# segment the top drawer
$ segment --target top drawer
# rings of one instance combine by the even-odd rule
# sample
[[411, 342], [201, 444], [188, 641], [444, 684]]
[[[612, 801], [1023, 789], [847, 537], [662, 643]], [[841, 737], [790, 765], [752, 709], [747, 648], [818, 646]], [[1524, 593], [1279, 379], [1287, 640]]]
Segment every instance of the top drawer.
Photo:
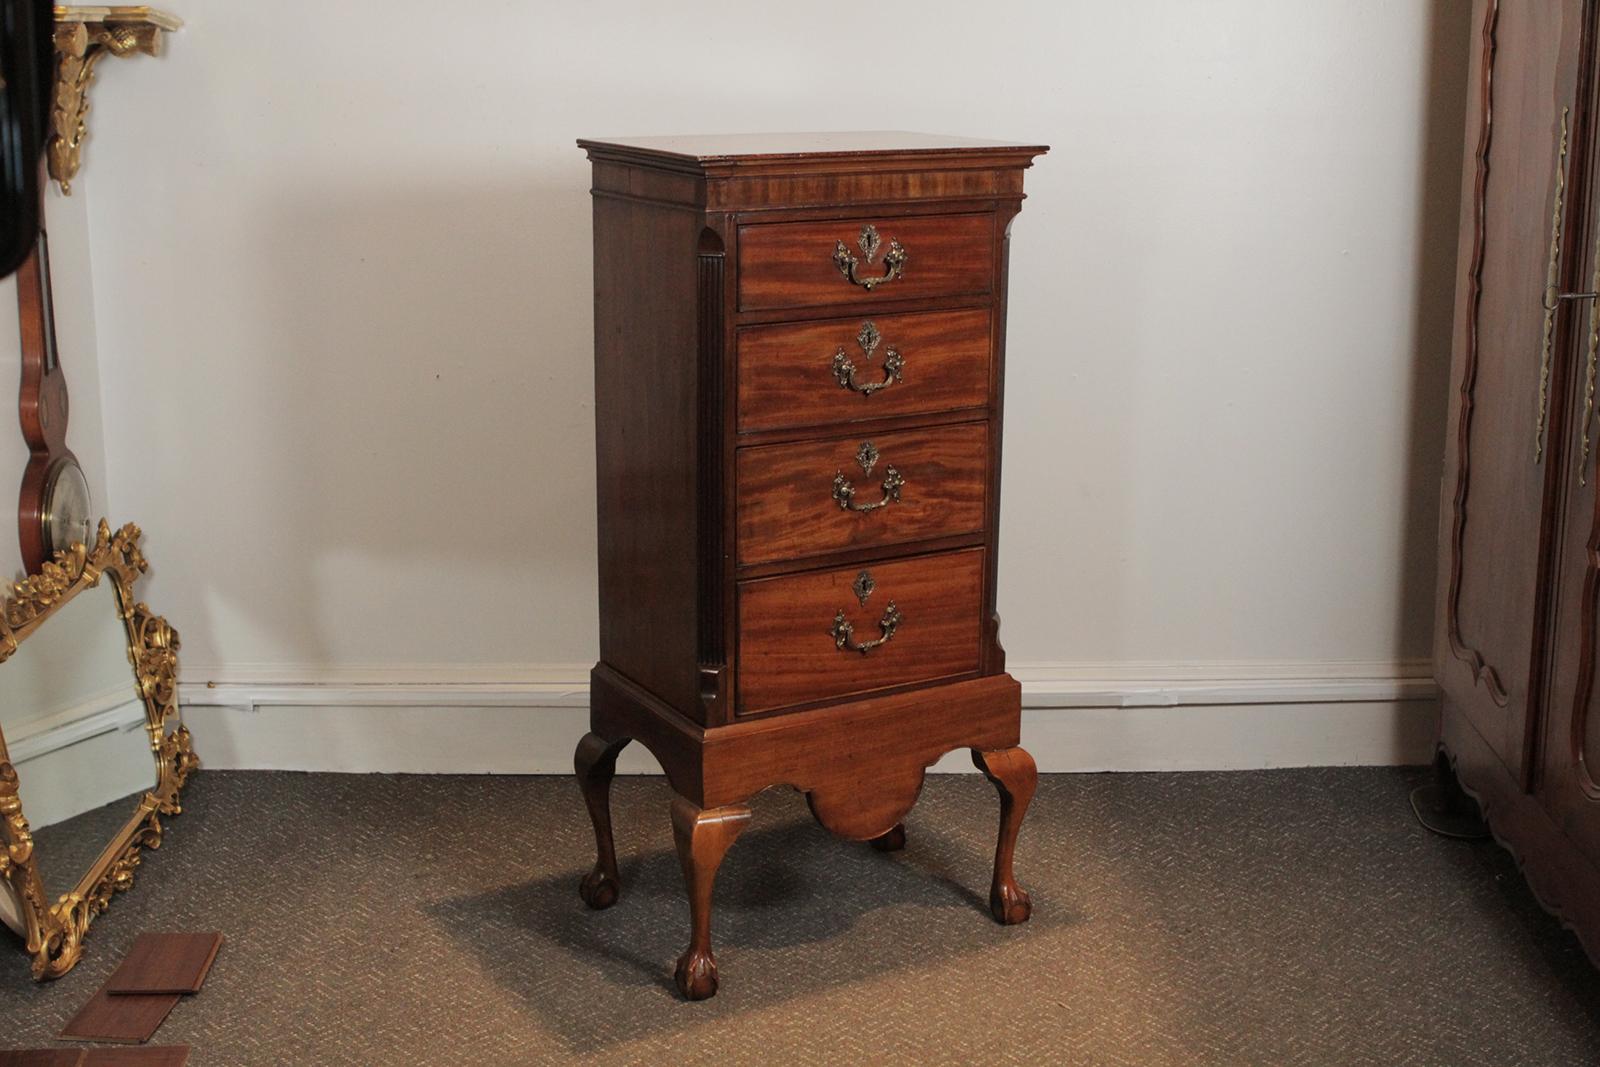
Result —
[[833, 304], [864, 305], [899, 299], [990, 293], [992, 287], [994, 258], [992, 213], [746, 225], [740, 229], [738, 245], [739, 306], [741, 310], [786, 308]]

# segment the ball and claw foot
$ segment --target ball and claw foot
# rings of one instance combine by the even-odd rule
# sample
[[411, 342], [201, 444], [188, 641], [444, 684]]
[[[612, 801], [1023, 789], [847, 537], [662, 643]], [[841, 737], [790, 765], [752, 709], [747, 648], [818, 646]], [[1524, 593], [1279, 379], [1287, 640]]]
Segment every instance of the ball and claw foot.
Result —
[[888, 832], [870, 841], [871, 847], [880, 852], [895, 852], [904, 849], [906, 842], [906, 832], [905, 827], [903, 823], [896, 825]]
[[618, 881], [598, 866], [581, 879], [579, 890], [582, 900], [592, 910], [604, 910], [615, 904], [619, 898], [620, 888]]
[[596, 843], [596, 865], [581, 881], [579, 888], [580, 897], [590, 909], [603, 910], [615, 904], [620, 896], [620, 882], [615, 856], [609, 804], [609, 792], [618, 753], [629, 743], [627, 738], [611, 740], [590, 732], [578, 744], [574, 757], [576, 777], [592, 820]]
[[685, 1000], [697, 1001], [712, 997], [718, 990], [717, 967], [712, 953], [710, 923], [713, 885], [716, 872], [726, 852], [751, 819], [751, 809], [743, 804], [733, 804], [705, 810], [681, 796], [675, 796], [670, 807], [675, 842], [683, 870], [690, 906], [691, 930], [690, 944], [678, 960], [674, 971], [676, 987]]
[[690, 948], [677, 961], [675, 971], [675, 983], [680, 994], [686, 999], [692, 1001], [704, 1000], [714, 996], [718, 988], [717, 968], [714, 957], [709, 953]]
[[996, 885], [992, 887], [989, 906], [994, 919], [1002, 925], [1013, 925], [1025, 922], [1031, 917], [1031, 898], [1027, 892], [1014, 882], [1009, 885]]
[[1009, 749], [973, 752], [974, 763], [997, 789], [1001, 802], [1001, 812], [990, 897], [990, 911], [995, 920], [1002, 925], [1014, 925], [1027, 921], [1031, 914], [1031, 899], [1017, 882], [1014, 872], [1014, 856], [1016, 841], [1024, 815], [1036, 789], [1037, 773], [1035, 761], [1023, 748], [1014, 747]]

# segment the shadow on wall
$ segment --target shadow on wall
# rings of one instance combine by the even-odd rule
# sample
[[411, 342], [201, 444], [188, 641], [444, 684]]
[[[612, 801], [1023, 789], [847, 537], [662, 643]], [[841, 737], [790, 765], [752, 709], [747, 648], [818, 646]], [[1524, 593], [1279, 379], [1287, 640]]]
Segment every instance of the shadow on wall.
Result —
[[[260, 320], [232, 323], [236, 335], [270, 338], [271, 357], [234, 370], [230, 385], [251, 405], [228, 434], [246, 439], [230, 450], [231, 501], [246, 544], [264, 544], [250, 526], [288, 531], [264, 543], [276, 557], [210, 582], [206, 617], [184, 619], [213, 659], [246, 628], [266, 628], [278, 662], [296, 666], [527, 661], [529, 619], [561, 615], [540, 640], [539, 659], [593, 659], [594, 542], [591, 316], [591, 262], [587, 181], [540, 174], [463, 196], [461, 184], [440, 184], [438, 190], [318, 187], [277, 206], [251, 244], [251, 273], [265, 281], [246, 308]], [[427, 588], [394, 580], [394, 574], [439, 574]], [[485, 647], [484, 632], [505, 634], [499, 647]]]
[[1401, 583], [1396, 609], [1403, 656], [1406, 648], [1432, 648], [1432, 643], [1414, 630], [1433, 625], [1440, 483], [1445, 439], [1457, 269], [1457, 249], [1468, 72], [1472, 32], [1471, 5], [1449, 0], [1433, 0], [1428, 42], [1423, 162], [1416, 193], [1419, 203], [1413, 322], [1414, 351], [1411, 378], [1411, 411], [1403, 521]]

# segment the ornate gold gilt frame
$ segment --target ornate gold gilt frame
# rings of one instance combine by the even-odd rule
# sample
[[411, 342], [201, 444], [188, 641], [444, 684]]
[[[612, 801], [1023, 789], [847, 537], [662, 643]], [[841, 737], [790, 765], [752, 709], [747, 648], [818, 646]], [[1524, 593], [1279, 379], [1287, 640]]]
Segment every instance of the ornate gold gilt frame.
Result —
[[141, 531], [131, 523], [114, 533], [103, 519], [93, 548], [77, 545], [60, 553], [36, 575], [12, 586], [0, 609], [0, 663], [4, 663], [27, 638], [76, 595], [107, 578], [113, 583], [126, 634], [132, 674], [146, 710], [146, 727], [156, 765], [156, 786], [141, 798], [134, 813], [73, 890], [53, 904], [48, 903], [36, 860], [33, 836], [22, 809], [16, 772], [0, 733], [0, 876], [10, 885], [21, 908], [34, 979], [42, 981], [62, 976], [81, 958], [83, 940], [93, 919], [107, 907], [114, 894], [130, 888], [144, 848], [159, 848], [163, 833], [162, 817], [181, 813], [180, 790], [198, 763], [187, 729], [178, 720], [176, 692], [178, 633], [133, 597], [134, 582], [148, 567], [138, 545]]
[[54, 39], [57, 67], [50, 118], [51, 130], [47, 156], [49, 175], [56, 181], [64, 195], [71, 195], [71, 184], [80, 167], [82, 147], [87, 136], [89, 104], [88, 91], [103, 56], [127, 57], [139, 54], [160, 56], [164, 33], [175, 31], [184, 24], [175, 16], [143, 5], [131, 6], [56, 6]]

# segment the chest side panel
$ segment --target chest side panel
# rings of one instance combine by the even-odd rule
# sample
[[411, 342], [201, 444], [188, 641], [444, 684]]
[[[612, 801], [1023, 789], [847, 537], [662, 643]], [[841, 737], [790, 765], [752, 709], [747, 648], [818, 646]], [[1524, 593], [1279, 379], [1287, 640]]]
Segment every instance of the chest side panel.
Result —
[[691, 210], [596, 194], [594, 204], [595, 396], [601, 658], [605, 663], [688, 716], [699, 716], [697, 653], [697, 548], [702, 520], [698, 491], [697, 250], [702, 216]]

